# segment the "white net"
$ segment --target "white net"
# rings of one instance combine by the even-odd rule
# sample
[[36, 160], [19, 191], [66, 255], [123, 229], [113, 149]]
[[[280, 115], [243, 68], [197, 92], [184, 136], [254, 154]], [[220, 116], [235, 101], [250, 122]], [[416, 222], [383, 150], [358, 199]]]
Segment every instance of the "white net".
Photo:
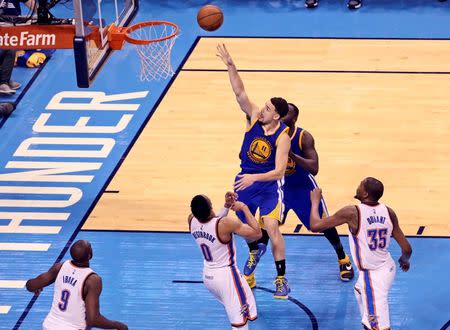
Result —
[[[140, 58], [141, 66], [140, 77], [141, 81], [148, 81], [166, 79], [174, 74], [171, 64], [171, 50], [178, 35], [174, 35], [174, 36], [165, 40], [151, 42], [145, 45], [133, 44]], [[176, 33], [176, 27], [166, 24], [160, 24], [156, 25], [151, 25], [142, 27], [132, 32], [128, 33], [129, 37], [139, 40], [152, 40], [164, 38]]]

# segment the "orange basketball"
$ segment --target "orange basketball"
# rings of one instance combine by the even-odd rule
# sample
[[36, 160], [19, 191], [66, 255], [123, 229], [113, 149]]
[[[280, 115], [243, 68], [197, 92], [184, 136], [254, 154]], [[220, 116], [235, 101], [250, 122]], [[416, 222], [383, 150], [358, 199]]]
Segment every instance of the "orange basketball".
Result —
[[198, 23], [201, 28], [207, 31], [214, 31], [218, 29], [222, 24], [224, 20], [224, 16], [222, 10], [217, 6], [208, 4], [204, 6], [198, 11], [197, 18]]

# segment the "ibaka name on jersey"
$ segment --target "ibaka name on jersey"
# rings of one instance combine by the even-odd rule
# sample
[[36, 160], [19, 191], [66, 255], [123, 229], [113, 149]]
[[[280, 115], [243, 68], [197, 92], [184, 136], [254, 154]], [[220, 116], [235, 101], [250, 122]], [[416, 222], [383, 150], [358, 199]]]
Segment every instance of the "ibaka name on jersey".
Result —
[[68, 276], [63, 276], [62, 280], [63, 282], [63, 283], [72, 285], [74, 287], [76, 285], [77, 281], [75, 278]]

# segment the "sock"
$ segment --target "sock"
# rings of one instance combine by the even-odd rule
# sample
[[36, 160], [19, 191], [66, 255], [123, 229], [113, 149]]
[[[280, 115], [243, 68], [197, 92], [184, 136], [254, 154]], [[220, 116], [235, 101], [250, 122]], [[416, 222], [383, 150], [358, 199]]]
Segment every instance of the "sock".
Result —
[[338, 257], [338, 259], [344, 259], [346, 256], [338, 234], [336, 228], [330, 228], [323, 231], [323, 232], [325, 236], [331, 244], [335, 250]]
[[277, 261], [275, 261], [275, 263], [277, 272], [277, 276], [284, 276], [285, 274], [285, 270], [286, 268], [285, 263], [285, 259]]
[[258, 250], [258, 241], [255, 241], [251, 242], [247, 242], [248, 248], [249, 246], [249, 251], [253, 251]]
[[266, 245], [267, 247], [269, 240], [269, 236], [267, 231], [263, 229], [261, 229], [262, 233], [262, 237], [256, 242], [261, 243], [262, 243]]

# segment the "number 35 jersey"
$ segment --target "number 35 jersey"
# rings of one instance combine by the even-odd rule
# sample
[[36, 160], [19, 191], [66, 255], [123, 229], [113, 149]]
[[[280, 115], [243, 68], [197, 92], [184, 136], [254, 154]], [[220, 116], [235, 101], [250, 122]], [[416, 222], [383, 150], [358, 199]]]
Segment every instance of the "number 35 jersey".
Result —
[[356, 234], [349, 233], [349, 241], [353, 259], [360, 270], [373, 270], [377, 269], [383, 265], [388, 261], [392, 259], [388, 250], [390, 242], [393, 226], [387, 207], [381, 203], [375, 206], [370, 206], [362, 203], [356, 206], [358, 210], [358, 229]]
[[[69, 329], [86, 329], [86, 314], [85, 303], [83, 297], [83, 289], [85, 281], [90, 275], [94, 273], [92, 269], [87, 267], [77, 267], [69, 260], [64, 262], [59, 272], [55, 281], [54, 294], [52, 307], [43, 324], [45, 328], [50, 329], [68, 330]], [[55, 329], [53, 325], [59, 325]]]

